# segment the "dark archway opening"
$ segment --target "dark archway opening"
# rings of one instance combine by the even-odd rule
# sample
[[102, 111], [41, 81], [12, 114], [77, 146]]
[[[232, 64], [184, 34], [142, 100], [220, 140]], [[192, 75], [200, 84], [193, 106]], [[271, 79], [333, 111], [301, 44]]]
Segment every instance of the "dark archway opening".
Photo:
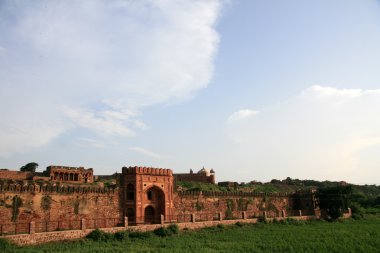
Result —
[[135, 212], [133, 208], [127, 208], [127, 212], [126, 214], [128, 218], [128, 223], [130, 224], [134, 224], [136, 221]]
[[153, 186], [149, 188], [144, 192], [144, 197], [143, 199], [146, 206], [144, 210], [144, 223], [160, 223], [161, 221], [161, 215], [165, 215], [165, 195], [162, 189], [157, 186]]
[[144, 223], [150, 224], [157, 223], [157, 219], [156, 217], [154, 208], [152, 206], [148, 206], [145, 208], [144, 217]]

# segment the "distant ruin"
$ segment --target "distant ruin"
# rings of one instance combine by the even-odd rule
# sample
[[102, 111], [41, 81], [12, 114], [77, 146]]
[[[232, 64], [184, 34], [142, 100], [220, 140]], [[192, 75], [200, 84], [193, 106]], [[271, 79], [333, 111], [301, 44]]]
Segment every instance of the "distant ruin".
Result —
[[209, 170], [203, 167], [203, 168], [196, 173], [195, 174], [191, 168], [189, 173], [173, 174], [174, 177], [176, 181], [181, 182], [181, 181], [190, 182], [195, 182], [208, 183], [215, 184], [216, 182], [215, 177], [215, 173], [213, 169]]

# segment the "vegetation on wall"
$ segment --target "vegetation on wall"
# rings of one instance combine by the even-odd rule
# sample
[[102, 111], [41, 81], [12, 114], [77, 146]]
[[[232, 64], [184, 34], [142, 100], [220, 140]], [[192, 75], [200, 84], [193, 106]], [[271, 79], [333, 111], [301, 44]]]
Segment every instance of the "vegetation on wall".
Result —
[[44, 195], [41, 199], [41, 205], [40, 205], [42, 210], [46, 212], [50, 210], [51, 209], [52, 199], [50, 196], [46, 195]]
[[19, 209], [22, 205], [22, 199], [18, 196], [17, 195], [13, 197], [12, 202], [12, 216], [11, 220], [14, 222], [16, 221], [20, 212]]
[[333, 187], [329, 187], [323, 188], [318, 190], [318, 196], [320, 204], [320, 208], [326, 210], [327, 214], [330, 219], [335, 220], [342, 216], [345, 211], [349, 208], [351, 201], [350, 202], [352, 191], [353, 190], [351, 186], [335, 186]]
[[238, 211], [247, 211], [249, 202], [248, 200], [240, 198], [238, 201]]
[[204, 209], [203, 203], [198, 200], [197, 201], [195, 204], [195, 209], [198, 211], [200, 211]]
[[74, 212], [77, 216], [79, 214], [79, 210], [80, 202], [78, 199], [74, 201], [73, 205], [74, 209]]
[[227, 199], [226, 202], [227, 208], [225, 212], [225, 218], [228, 219], [232, 219], [233, 217], [233, 212], [235, 209], [235, 203], [233, 199]]

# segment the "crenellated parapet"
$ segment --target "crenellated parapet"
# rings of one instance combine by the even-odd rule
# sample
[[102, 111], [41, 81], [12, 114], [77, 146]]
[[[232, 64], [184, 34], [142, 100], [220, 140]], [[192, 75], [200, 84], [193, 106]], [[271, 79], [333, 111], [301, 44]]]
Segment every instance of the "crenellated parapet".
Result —
[[293, 193], [273, 193], [253, 192], [227, 192], [207, 191], [180, 191], [176, 193], [178, 194], [178, 196], [195, 196], [216, 197], [287, 197], [292, 196], [295, 194]]
[[109, 187], [97, 187], [75, 186], [70, 186], [48, 185], [28, 184], [24, 185], [18, 184], [14, 184], [0, 183], [0, 192], [11, 192], [20, 193], [24, 192], [39, 193], [60, 193], [67, 194], [80, 193], [84, 194], [88, 193], [109, 194], [113, 194], [118, 189]]
[[171, 169], [155, 168], [149, 167], [133, 166], [131, 167], [123, 167], [122, 169], [122, 173], [125, 174], [143, 174], [147, 175], [164, 176], [172, 176], [173, 174]]

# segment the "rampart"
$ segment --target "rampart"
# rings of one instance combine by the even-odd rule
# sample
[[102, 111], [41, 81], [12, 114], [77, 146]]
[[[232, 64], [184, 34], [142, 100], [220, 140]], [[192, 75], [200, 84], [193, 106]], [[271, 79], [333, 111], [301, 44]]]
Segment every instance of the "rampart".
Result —
[[[0, 224], [8, 224], [13, 222], [22, 223], [27, 223], [31, 221], [39, 222], [54, 221], [66, 221], [66, 222], [83, 219], [93, 220], [96, 219], [112, 219], [114, 223], [120, 223], [120, 217], [123, 217], [119, 199], [119, 190], [112, 188], [105, 188], [78, 186], [60, 186], [29, 184], [30, 185], [10, 184], [1, 183], [0, 186]], [[57, 223], [58, 228], [62, 229], [68, 226], [68, 224], [61, 224]]]
[[33, 178], [33, 174], [32, 172], [28, 172], [16, 171], [4, 169], [0, 169], [0, 179], [17, 180], [28, 180]]
[[242, 211], [248, 212], [251, 217], [262, 217], [264, 210], [268, 216], [273, 217], [281, 216], [283, 212], [291, 213], [298, 212], [298, 211], [302, 205], [302, 211], [306, 214], [314, 214], [314, 209], [316, 208], [312, 192], [307, 192], [300, 195], [297, 193], [257, 193], [253, 192], [249, 193], [245, 192], [179, 192], [175, 195], [174, 202], [174, 208], [176, 215], [185, 215], [191, 213], [220, 213], [225, 218], [236, 218], [240, 216]]

